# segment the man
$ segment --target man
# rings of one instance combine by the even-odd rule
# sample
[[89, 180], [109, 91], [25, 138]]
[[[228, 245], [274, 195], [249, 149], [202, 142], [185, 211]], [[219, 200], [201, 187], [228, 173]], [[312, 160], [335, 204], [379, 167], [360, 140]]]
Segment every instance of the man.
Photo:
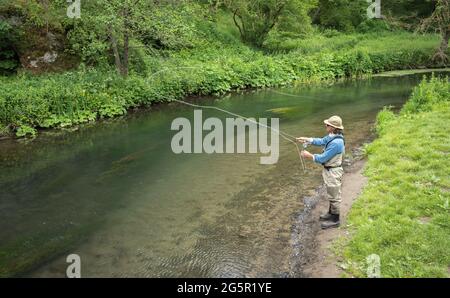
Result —
[[323, 166], [322, 174], [329, 198], [329, 207], [328, 212], [320, 216], [320, 220], [323, 221], [321, 225], [322, 229], [334, 228], [340, 226], [340, 213], [341, 193], [342, 177], [344, 172], [342, 166], [343, 155], [345, 154], [345, 143], [343, 135], [344, 128], [342, 123], [342, 119], [338, 116], [333, 116], [324, 121], [328, 135], [323, 138], [313, 138], [301, 137], [296, 139], [302, 143], [309, 143], [316, 146], [321, 146], [325, 148], [321, 154], [312, 154], [304, 149], [302, 152], [302, 156], [315, 162]]

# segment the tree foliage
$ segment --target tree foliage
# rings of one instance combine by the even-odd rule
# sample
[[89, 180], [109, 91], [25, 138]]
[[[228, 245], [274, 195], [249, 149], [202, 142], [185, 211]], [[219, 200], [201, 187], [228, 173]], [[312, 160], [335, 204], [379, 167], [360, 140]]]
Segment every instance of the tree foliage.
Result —
[[143, 47], [161, 49], [179, 49], [191, 47], [197, 42], [197, 35], [195, 25], [195, 17], [198, 12], [198, 7], [192, 3], [188, 6], [181, 3], [174, 3], [170, 1], [120, 0], [101, 0], [86, 3], [83, 7], [83, 14], [81, 19], [75, 20], [68, 34], [73, 52], [79, 54], [86, 63], [109, 63], [112, 57], [119, 73], [126, 76], [128, 72], [129, 61], [131, 52], [136, 48]]
[[381, 7], [383, 18], [396, 27], [413, 31], [422, 20], [430, 15], [433, 11], [435, 7], [434, 0], [392, 0], [388, 1], [382, 1], [382, 7]]
[[318, 7], [313, 12], [313, 22], [326, 28], [330, 28], [345, 32], [354, 31], [359, 24], [364, 21], [368, 4], [364, 1], [344, 0], [319, 0]]
[[18, 38], [17, 33], [13, 29], [7, 22], [0, 20], [0, 74], [10, 74], [15, 71], [19, 64], [17, 55], [16, 50], [14, 47], [15, 40]]
[[433, 30], [437, 32], [441, 35], [441, 42], [439, 47], [433, 57], [433, 60], [439, 61], [444, 64], [448, 63], [449, 59], [446, 53], [450, 36], [450, 0], [437, 0], [436, 2], [435, 9], [431, 15], [422, 21], [419, 29], [422, 31]]
[[305, 27], [309, 27], [310, 21], [308, 14], [309, 10], [314, 7], [316, 0], [232, 0], [227, 3], [227, 7], [232, 11], [234, 23], [239, 30], [242, 40], [249, 44], [257, 47], [261, 47], [269, 34], [272, 30], [276, 29], [282, 32], [300, 33], [305, 30]]

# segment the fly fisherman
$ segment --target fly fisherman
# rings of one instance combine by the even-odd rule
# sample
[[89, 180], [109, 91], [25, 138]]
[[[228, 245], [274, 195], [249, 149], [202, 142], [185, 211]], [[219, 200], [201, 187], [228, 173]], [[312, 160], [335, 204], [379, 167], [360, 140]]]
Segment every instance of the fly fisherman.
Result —
[[345, 143], [343, 135], [343, 130], [342, 119], [338, 116], [333, 116], [324, 121], [328, 135], [323, 138], [313, 138], [301, 137], [296, 139], [303, 144], [310, 144], [324, 147], [322, 154], [312, 154], [304, 149], [301, 154], [305, 158], [310, 159], [324, 167], [322, 174], [329, 198], [330, 203], [328, 212], [320, 216], [320, 220], [323, 221], [321, 225], [322, 229], [326, 229], [340, 226], [340, 213], [341, 193], [342, 177], [344, 172], [342, 166], [343, 155], [345, 154]]

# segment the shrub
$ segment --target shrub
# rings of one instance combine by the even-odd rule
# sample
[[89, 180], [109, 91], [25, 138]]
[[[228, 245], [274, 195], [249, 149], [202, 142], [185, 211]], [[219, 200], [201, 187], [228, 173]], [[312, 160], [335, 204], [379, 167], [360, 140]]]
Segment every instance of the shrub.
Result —
[[428, 81], [425, 77], [422, 81], [414, 90], [410, 99], [404, 106], [402, 110], [402, 114], [406, 114], [417, 113], [423, 111], [430, 111], [433, 107], [438, 105], [441, 103], [450, 101], [450, 86], [449, 82], [448, 77], [444, 78], [439, 78], [432, 76]]
[[386, 128], [390, 126], [390, 122], [396, 119], [396, 115], [394, 113], [391, 109], [391, 107], [384, 107], [382, 111], [381, 111], [377, 114], [376, 123], [376, 130], [378, 135], [381, 136], [385, 130]]

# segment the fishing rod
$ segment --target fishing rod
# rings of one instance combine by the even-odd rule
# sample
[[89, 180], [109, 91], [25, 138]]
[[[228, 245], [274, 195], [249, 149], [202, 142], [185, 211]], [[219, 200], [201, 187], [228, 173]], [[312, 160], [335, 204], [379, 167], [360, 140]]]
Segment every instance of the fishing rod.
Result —
[[[305, 162], [301, 154], [301, 151], [298, 146], [297, 142], [297, 138], [289, 134], [273, 128], [254, 121], [253, 120], [238, 114], [233, 113], [219, 108], [211, 106], [203, 106], [190, 103], [181, 100], [165, 98], [173, 101], [175, 101], [179, 103], [195, 107], [202, 108], [213, 109], [232, 115], [236, 117], [241, 118], [256, 124], [270, 129], [276, 132], [283, 138], [294, 145], [297, 151], [303, 171], [306, 172], [306, 167]], [[150, 77], [153, 77], [160, 74], [172, 70], [169, 68], [154, 72]], [[200, 69], [200, 67], [191, 67], [175, 67], [181, 69]], [[306, 96], [302, 96], [302, 97], [310, 99], [312, 97]], [[307, 145], [303, 144], [303, 148], [306, 149]], [[281, 92], [277, 92], [281, 94]], [[298, 95], [295, 97], [299, 97]], [[283, 94], [286, 95], [288, 94]]]
[[[284, 139], [289, 142], [293, 144], [296, 148], [300, 161], [303, 171], [306, 172], [306, 166], [304, 160], [297, 142], [297, 138], [289, 134], [276, 129], [261, 123], [257, 122], [252, 119], [232, 112], [213, 106], [207, 106], [195, 104], [175, 99], [170, 99], [173, 101], [186, 105], [203, 109], [213, 109], [245, 120], [258, 125], [268, 128], [277, 133]], [[306, 149], [308, 144], [304, 143], [302, 148]]]

